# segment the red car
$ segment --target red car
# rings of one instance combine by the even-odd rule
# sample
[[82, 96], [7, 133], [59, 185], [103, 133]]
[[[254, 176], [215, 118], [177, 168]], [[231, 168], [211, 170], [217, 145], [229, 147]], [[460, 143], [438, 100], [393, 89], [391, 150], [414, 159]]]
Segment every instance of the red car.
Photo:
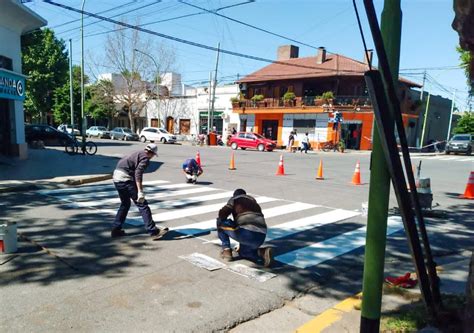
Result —
[[257, 149], [260, 151], [273, 151], [276, 147], [276, 143], [273, 141], [266, 138], [259, 134], [250, 132], [238, 132], [230, 138], [229, 143], [232, 149], [237, 150], [235, 149], [241, 148], [243, 151], [247, 148], [252, 148]]

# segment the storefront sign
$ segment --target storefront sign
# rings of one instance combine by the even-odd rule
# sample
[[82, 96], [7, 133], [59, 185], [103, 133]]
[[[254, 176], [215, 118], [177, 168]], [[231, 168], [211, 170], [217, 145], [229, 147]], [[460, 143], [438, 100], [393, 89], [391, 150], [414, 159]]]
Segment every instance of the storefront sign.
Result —
[[23, 101], [25, 98], [25, 81], [24, 77], [2, 69], [0, 69], [0, 98], [10, 99]]

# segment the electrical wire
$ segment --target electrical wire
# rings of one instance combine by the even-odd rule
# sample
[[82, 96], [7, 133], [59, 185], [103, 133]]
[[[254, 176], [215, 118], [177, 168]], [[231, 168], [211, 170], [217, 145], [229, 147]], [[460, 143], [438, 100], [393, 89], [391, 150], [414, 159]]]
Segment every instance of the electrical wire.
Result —
[[[122, 26], [166, 39], [185, 44], [217, 52], [218, 49], [215, 47], [179, 38], [147, 29], [142, 28], [138, 26], [115, 20], [92, 13], [78, 9], [49, 0], [43, 0], [45, 3], [72, 11], [80, 13]], [[260, 57], [223, 49], [219, 49], [219, 52], [238, 57], [240, 57], [258, 61], [293, 67], [304, 68], [323, 71], [333, 71], [333, 69], [327, 68], [321, 68], [280, 61], [277, 61]], [[346, 70], [343, 72], [359, 73], [363, 73], [363, 71], [358, 71]]]

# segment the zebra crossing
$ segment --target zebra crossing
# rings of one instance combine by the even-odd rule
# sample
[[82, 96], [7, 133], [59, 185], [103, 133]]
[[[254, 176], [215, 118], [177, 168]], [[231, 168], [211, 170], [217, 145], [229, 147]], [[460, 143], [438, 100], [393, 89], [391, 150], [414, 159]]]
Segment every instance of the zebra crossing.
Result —
[[441, 161], [460, 162], [474, 162], [474, 156], [458, 155], [432, 155], [430, 156], [412, 156], [412, 159], [431, 160]]
[[[366, 229], [360, 212], [280, 199], [272, 197], [251, 194], [261, 206], [268, 225], [266, 243], [275, 247], [275, 260], [282, 264], [304, 269], [315, 266], [358, 249], [364, 245]], [[175, 184], [162, 180], [144, 182], [145, 191], [155, 221], [167, 226], [173, 231], [184, 236], [196, 237], [202, 241], [202, 246], [219, 246], [215, 224], [217, 213], [232, 195], [231, 191], [205, 186], [183, 183]], [[116, 213], [120, 201], [113, 184], [97, 184], [70, 188], [37, 191], [39, 194], [56, 198], [72, 209], [84, 209], [113, 217]], [[142, 226], [143, 222], [137, 208], [132, 204], [126, 223], [133, 226]], [[390, 217], [387, 232], [388, 236], [404, 228], [400, 217]], [[314, 241], [308, 234], [324, 235], [322, 241]], [[321, 229], [328, 229], [321, 233]]]

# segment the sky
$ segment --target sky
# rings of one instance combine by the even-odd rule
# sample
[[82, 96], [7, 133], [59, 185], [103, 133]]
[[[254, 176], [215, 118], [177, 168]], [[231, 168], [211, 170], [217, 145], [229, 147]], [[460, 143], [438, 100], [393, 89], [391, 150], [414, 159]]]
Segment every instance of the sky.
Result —
[[[317, 52], [316, 47], [324, 46], [328, 52], [341, 54], [362, 61], [364, 50], [351, 0], [258, 0], [254, 1], [238, 0], [186, 0], [181, 1], [157, 0], [85, 0], [85, 10], [118, 20], [125, 20], [129, 23], [147, 24], [146, 28], [159, 33], [214, 47], [219, 43], [222, 49], [258, 57], [275, 60], [278, 46], [292, 44], [299, 46], [299, 57], [314, 56]], [[425, 90], [432, 94], [452, 98], [455, 92], [456, 107], [462, 111], [469, 108], [466, 80], [463, 69], [459, 67], [459, 56], [455, 49], [458, 44], [458, 34], [450, 27], [454, 17], [453, 0], [401, 0], [403, 14], [400, 62], [400, 75], [412, 81], [423, 84], [423, 74], [426, 69]], [[150, 35], [151, 43], [163, 43], [174, 50], [176, 56], [174, 71], [181, 73], [184, 84], [203, 85], [209, 80], [209, 72], [215, 69], [216, 52]], [[45, 19], [58, 37], [66, 41], [73, 39], [73, 63], [80, 64], [80, 14], [45, 3], [41, 0], [33, 0], [26, 5]], [[110, 72], [104, 53], [106, 37], [115, 28], [113, 24], [84, 16], [84, 27], [86, 58], [86, 71], [92, 56], [102, 67], [101, 71]], [[218, 83], [230, 83], [267, 65], [268, 63], [221, 53], [218, 72]], [[362, 0], [356, 0], [361, 18], [365, 37], [369, 48], [374, 48]], [[282, 36], [278, 37], [196, 8], [191, 5], [210, 10], [226, 7], [217, 13]], [[79, 9], [82, 0], [52, 0]], [[375, 0], [374, 5], [380, 17], [384, 2]]]

